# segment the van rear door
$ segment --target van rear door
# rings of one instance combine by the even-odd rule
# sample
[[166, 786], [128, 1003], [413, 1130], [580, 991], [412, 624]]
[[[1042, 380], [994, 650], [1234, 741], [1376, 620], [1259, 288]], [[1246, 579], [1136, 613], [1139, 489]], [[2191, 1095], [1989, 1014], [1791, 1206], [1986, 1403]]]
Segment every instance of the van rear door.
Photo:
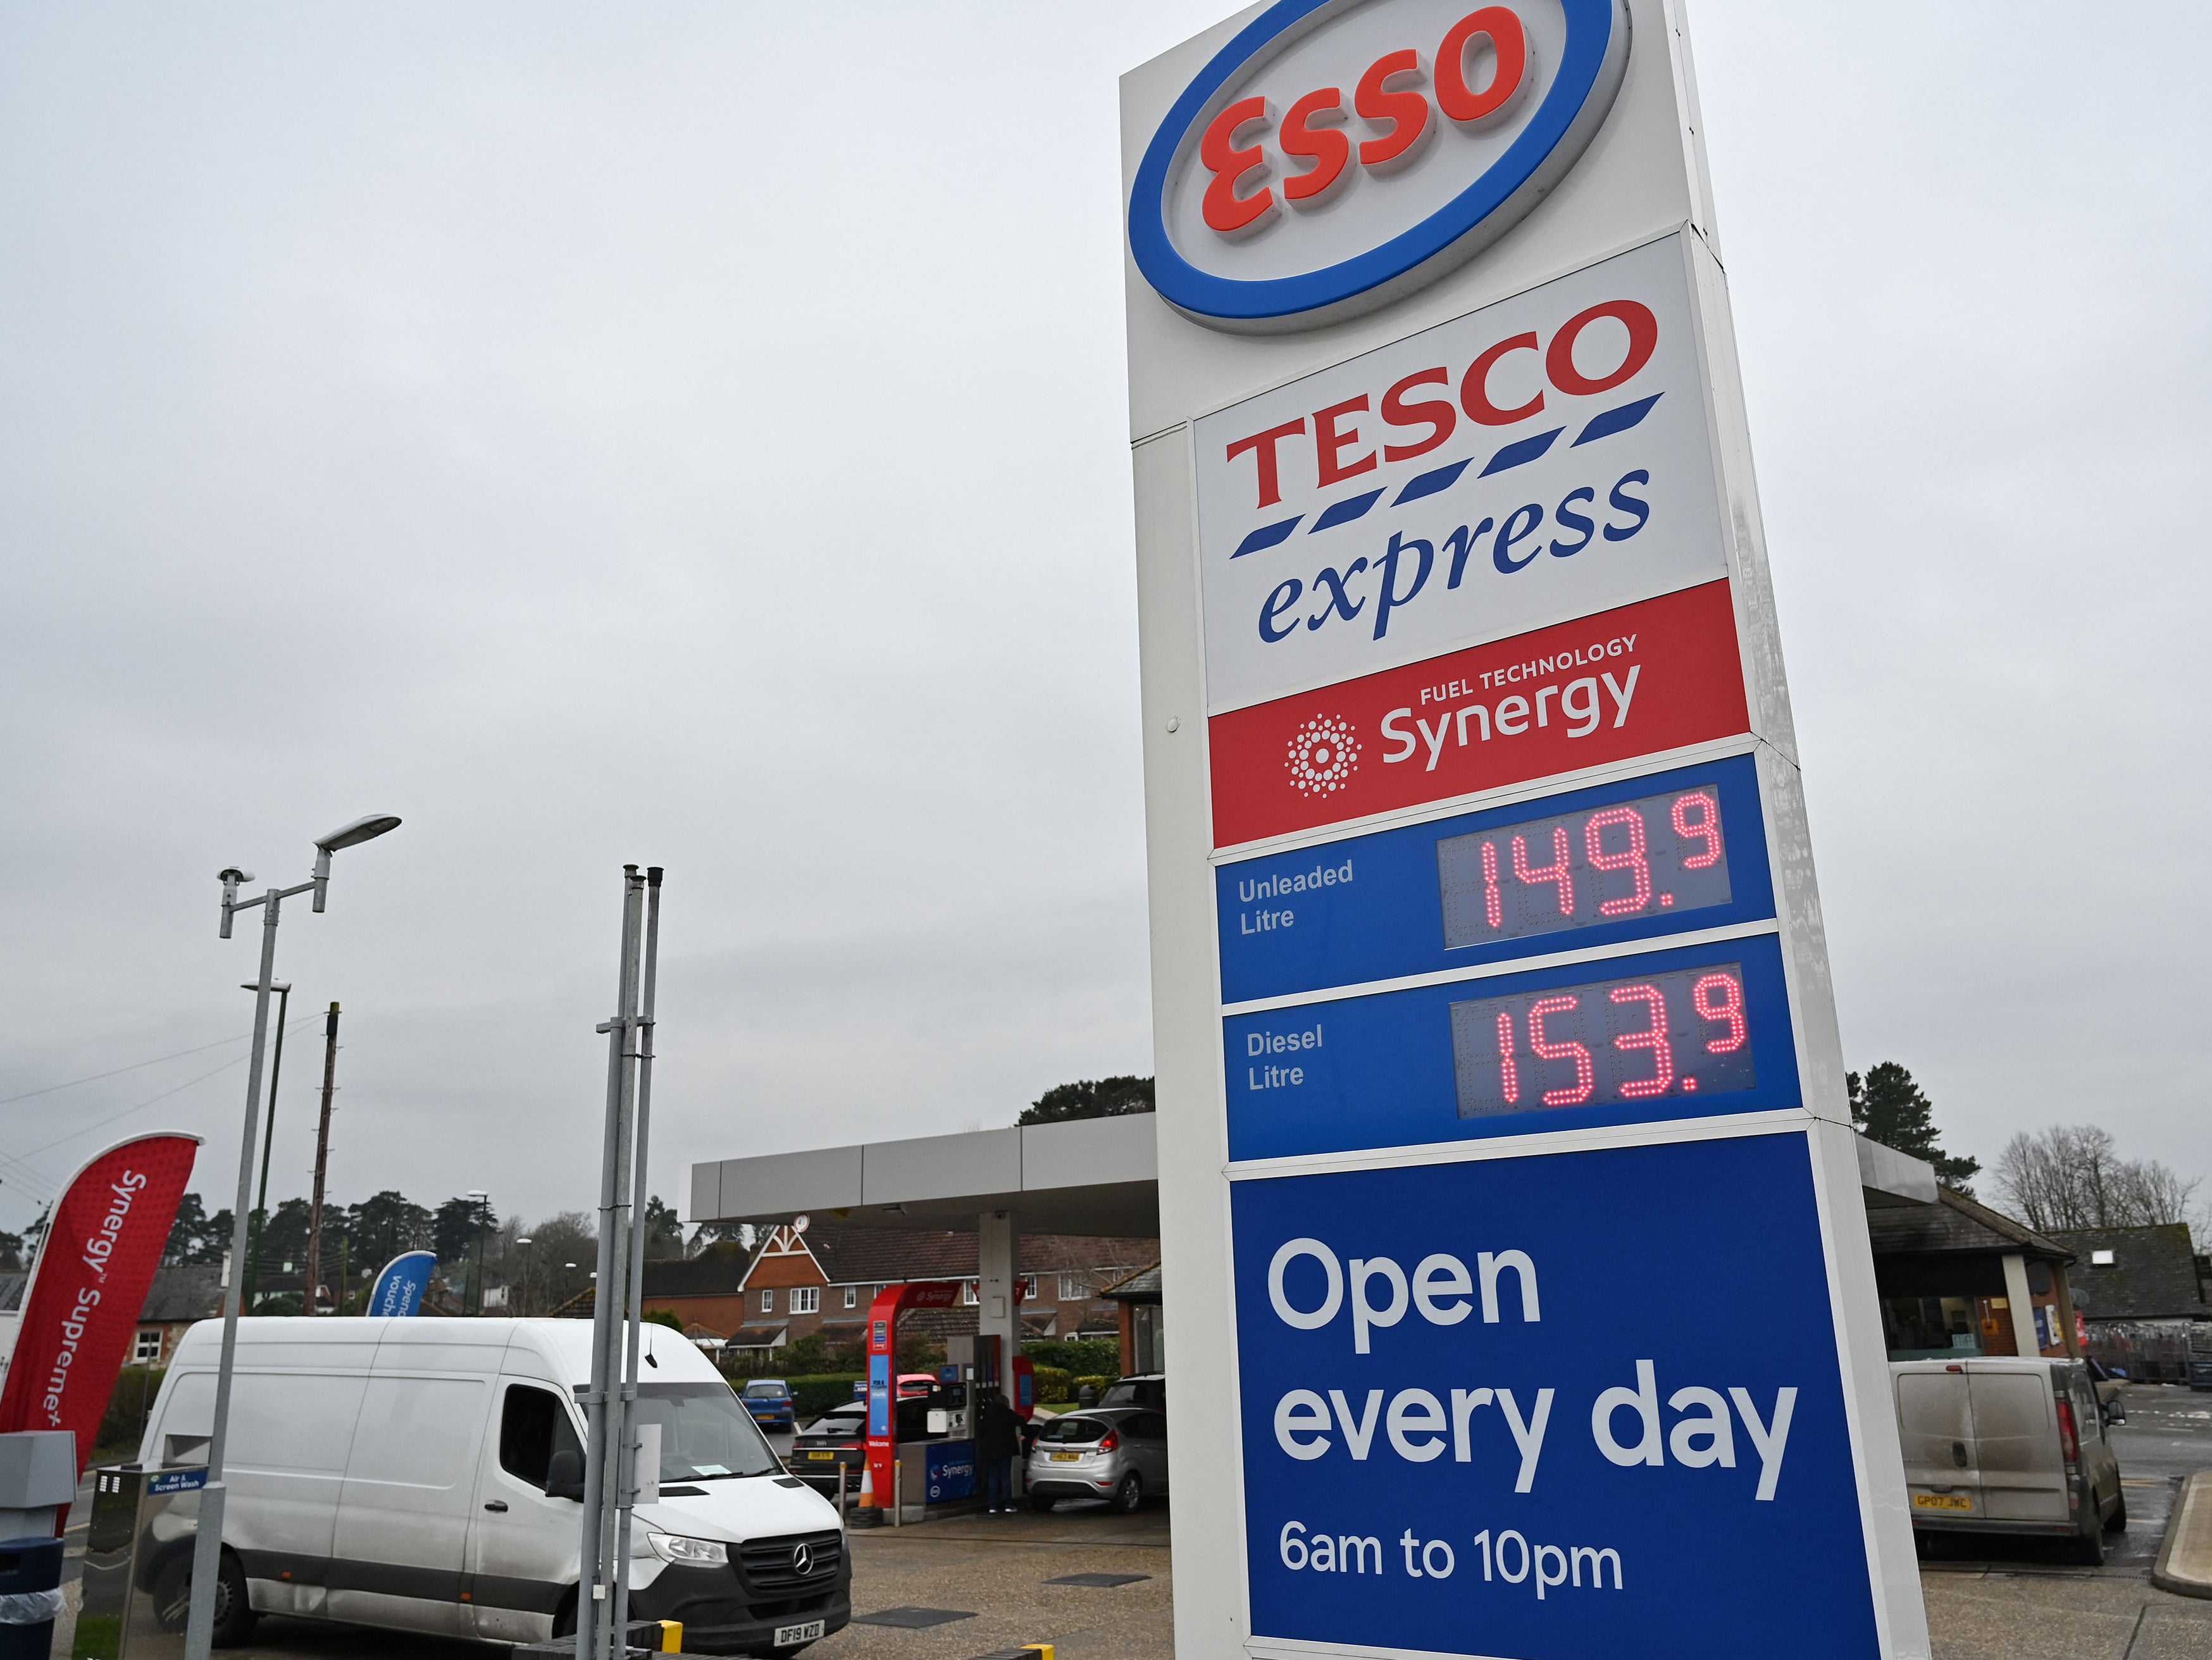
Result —
[[2069, 1519], [2069, 1494], [2050, 1371], [2042, 1365], [2008, 1370], [1986, 1361], [1966, 1363], [1985, 1514], [1992, 1520], [2027, 1520], [2065, 1523]]
[[1982, 1513], [1980, 1473], [1977, 1465], [1972, 1404], [1966, 1377], [1962, 1370], [1933, 1366], [1929, 1370], [1901, 1369], [1893, 1377], [1905, 1478], [1917, 1518], [1964, 1520]]

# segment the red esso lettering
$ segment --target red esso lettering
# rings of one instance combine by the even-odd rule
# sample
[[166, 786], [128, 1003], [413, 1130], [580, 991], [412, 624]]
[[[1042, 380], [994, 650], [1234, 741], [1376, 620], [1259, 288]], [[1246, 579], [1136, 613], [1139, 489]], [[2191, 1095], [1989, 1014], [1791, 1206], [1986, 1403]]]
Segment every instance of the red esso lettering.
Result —
[[[1384, 54], [1364, 70], [1353, 92], [1352, 109], [1367, 131], [1355, 147], [1360, 167], [1381, 175], [1411, 165], [1439, 127], [1421, 82], [1433, 80], [1436, 110], [1462, 130], [1475, 130], [1507, 112], [1529, 81], [1526, 31], [1514, 9], [1492, 4], [1472, 12], [1452, 26], [1438, 47], [1432, 76], [1425, 70], [1421, 53], [1411, 47]], [[1204, 223], [1224, 237], [1242, 237], [1265, 223], [1279, 210], [1277, 193], [1261, 177], [1270, 161], [1265, 144], [1271, 109], [1266, 98], [1254, 95], [1229, 105], [1211, 121], [1201, 138], [1200, 160], [1212, 176], [1202, 197]], [[1281, 198], [1293, 204], [1316, 204], [1346, 180], [1354, 150], [1341, 87], [1311, 91], [1291, 104], [1281, 119], [1277, 139], [1285, 161], [1303, 165], [1283, 172]]]

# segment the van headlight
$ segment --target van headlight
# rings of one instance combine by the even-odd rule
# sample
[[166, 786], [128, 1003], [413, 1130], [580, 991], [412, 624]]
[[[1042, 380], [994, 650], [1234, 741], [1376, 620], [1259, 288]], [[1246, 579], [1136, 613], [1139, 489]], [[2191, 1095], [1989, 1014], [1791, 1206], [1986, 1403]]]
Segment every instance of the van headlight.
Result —
[[646, 1538], [652, 1551], [665, 1562], [694, 1566], [726, 1566], [728, 1560], [728, 1547], [722, 1541], [648, 1531]]

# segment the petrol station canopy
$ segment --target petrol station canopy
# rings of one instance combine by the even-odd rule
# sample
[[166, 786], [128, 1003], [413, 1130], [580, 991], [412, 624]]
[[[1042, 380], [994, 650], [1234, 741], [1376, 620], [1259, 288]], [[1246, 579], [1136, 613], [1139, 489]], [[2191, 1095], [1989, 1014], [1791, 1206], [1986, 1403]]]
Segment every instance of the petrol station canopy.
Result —
[[[1155, 1116], [1145, 1114], [1038, 1126], [1011, 1128], [696, 1163], [692, 1167], [690, 1221], [773, 1221], [802, 1213], [831, 1215], [848, 1226], [975, 1231], [981, 1215], [1003, 1210], [1014, 1214], [1023, 1232], [1154, 1237], [1159, 1232]], [[1861, 1136], [1856, 1147], [1863, 1192], [1869, 1207], [1936, 1202], [1936, 1181], [1929, 1164]]]
[[976, 1231], [981, 1216], [1006, 1211], [1023, 1232], [1152, 1238], [1158, 1234], [1158, 1165], [1153, 1115], [1142, 1114], [700, 1162], [692, 1166], [690, 1218], [693, 1222], [773, 1220], [803, 1213], [832, 1216], [844, 1226]]

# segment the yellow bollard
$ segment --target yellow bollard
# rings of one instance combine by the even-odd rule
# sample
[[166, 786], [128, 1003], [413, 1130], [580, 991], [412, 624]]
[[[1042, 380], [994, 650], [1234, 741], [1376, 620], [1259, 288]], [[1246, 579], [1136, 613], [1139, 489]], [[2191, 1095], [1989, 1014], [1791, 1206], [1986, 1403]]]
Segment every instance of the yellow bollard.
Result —
[[[664, 1620], [660, 1623], [662, 1635], [659, 1651], [674, 1654], [682, 1652], [684, 1627], [681, 1622], [674, 1620]], [[1048, 1653], [1045, 1660], [1051, 1660]]]

